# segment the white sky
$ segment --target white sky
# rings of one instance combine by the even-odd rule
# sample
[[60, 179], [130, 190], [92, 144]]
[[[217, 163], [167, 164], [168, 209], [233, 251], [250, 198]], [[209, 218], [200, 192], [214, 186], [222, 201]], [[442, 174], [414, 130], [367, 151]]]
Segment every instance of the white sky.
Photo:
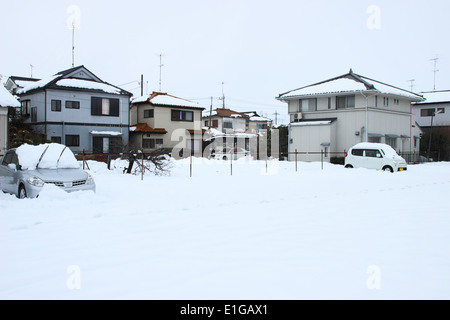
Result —
[[[274, 98], [281, 93], [346, 73], [351, 67], [355, 73], [410, 90], [410, 79], [415, 79], [413, 91], [419, 92], [433, 90], [433, 58], [438, 57], [436, 80], [436, 90], [450, 89], [449, 0], [409, 1], [349, 1], [226, 0], [102, 1], [35, 1], [25, 0], [18, 2], [0, 0], [0, 73], [4, 78], [11, 75], [30, 76], [32, 63], [34, 77], [44, 78], [71, 67], [72, 61], [71, 41], [72, 32], [66, 24], [74, 17], [80, 22], [80, 28], [75, 31], [75, 65], [84, 65], [102, 79], [116, 85], [134, 82], [122, 87], [139, 96], [140, 90], [137, 81], [144, 75], [144, 92], [159, 91], [159, 54], [163, 52], [162, 91], [190, 99], [196, 99], [209, 109], [210, 97], [214, 96], [214, 107], [221, 106], [222, 84], [223, 81], [227, 107], [240, 111], [254, 110], [272, 118], [275, 111], [279, 112], [278, 122], [287, 121], [287, 106]], [[367, 10], [372, 4], [379, 10], [379, 16]], [[72, 4], [78, 7], [80, 15], [68, 10]], [[369, 29], [367, 22], [374, 26], [379, 29]]]

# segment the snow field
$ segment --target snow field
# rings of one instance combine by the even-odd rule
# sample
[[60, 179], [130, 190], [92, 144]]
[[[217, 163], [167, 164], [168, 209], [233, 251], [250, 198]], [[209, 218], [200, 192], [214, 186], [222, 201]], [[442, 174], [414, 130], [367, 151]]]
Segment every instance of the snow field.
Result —
[[[193, 158], [193, 176], [189, 177], [189, 159], [173, 160], [170, 175], [158, 176], [148, 173], [144, 177], [122, 174], [124, 163], [120, 161], [113, 162], [111, 171], [103, 163], [89, 162], [90, 172], [96, 181], [97, 193], [88, 192], [66, 193], [53, 186], [46, 186], [38, 199], [20, 200], [11, 195], [0, 194], [0, 298], [5, 299], [450, 299], [450, 250], [450, 221], [447, 202], [450, 186], [450, 163], [438, 163], [408, 166], [408, 171], [394, 174], [366, 169], [346, 169], [341, 166], [325, 163], [322, 171], [320, 163], [299, 163], [297, 173], [293, 162], [269, 161], [267, 175], [264, 161], [233, 160], [233, 173], [231, 177], [229, 161], [197, 159]], [[78, 268], [79, 288], [71, 289], [71, 266]]]

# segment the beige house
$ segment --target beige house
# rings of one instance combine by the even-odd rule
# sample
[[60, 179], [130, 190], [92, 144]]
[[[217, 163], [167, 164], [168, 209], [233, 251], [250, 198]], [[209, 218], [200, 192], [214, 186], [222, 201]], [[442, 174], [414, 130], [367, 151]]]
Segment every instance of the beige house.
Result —
[[261, 116], [255, 111], [250, 111], [248, 112], [244, 112], [244, 114], [248, 115], [247, 128], [247, 132], [255, 133], [259, 133], [262, 130], [266, 130], [271, 127], [272, 123], [272, 120]]
[[204, 108], [199, 106], [197, 103], [168, 94], [159, 92], [153, 92], [152, 94], [132, 99], [130, 110], [130, 147], [147, 152], [151, 152], [160, 149], [167, 149], [172, 150], [173, 148], [184, 149], [189, 149], [193, 152], [198, 153], [202, 152], [202, 139], [201, 118]]
[[361, 142], [376, 142], [389, 144], [397, 151], [403, 154], [407, 153], [418, 154], [419, 146], [420, 129], [416, 124], [411, 105], [415, 102], [423, 101], [423, 96], [357, 74], [350, 70], [347, 74], [280, 94], [277, 99], [287, 103], [290, 117], [289, 132], [289, 159], [293, 160], [295, 151], [312, 153], [299, 155], [298, 159], [305, 161], [315, 161], [320, 160], [322, 151], [328, 162], [332, 156], [343, 156], [343, 153], [355, 144]]
[[8, 108], [11, 107], [17, 108], [20, 107], [19, 101], [13, 96], [10, 93], [1, 83], [0, 85], [0, 156], [4, 155], [8, 147]]

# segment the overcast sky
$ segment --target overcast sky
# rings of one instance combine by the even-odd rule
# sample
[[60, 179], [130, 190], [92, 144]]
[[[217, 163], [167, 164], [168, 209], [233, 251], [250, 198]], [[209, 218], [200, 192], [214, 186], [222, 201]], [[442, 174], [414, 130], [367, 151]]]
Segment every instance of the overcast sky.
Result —
[[139, 79], [144, 74], [144, 92], [159, 91], [160, 67], [159, 56], [162, 52], [162, 91], [199, 102], [208, 109], [212, 95], [214, 107], [221, 106], [222, 81], [226, 107], [241, 111], [255, 110], [273, 118], [276, 111], [281, 114], [277, 120], [287, 122], [287, 106], [274, 98], [281, 93], [346, 73], [351, 68], [356, 73], [409, 90], [411, 82], [407, 81], [415, 78], [413, 92], [432, 90], [434, 85], [434, 62], [430, 60], [437, 57], [436, 90], [450, 89], [450, 0], [406, 1], [317, 1], [212, 0], [108, 1], [37, 1], [23, 0], [19, 2], [0, 0], [0, 73], [4, 78], [11, 75], [30, 76], [32, 63], [33, 77], [45, 78], [72, 66], [72, 30], [67, 26], [75, 22], [75, 65], [84, 65], [103, 80], [122, 87], [136, 95], [140, 94]]

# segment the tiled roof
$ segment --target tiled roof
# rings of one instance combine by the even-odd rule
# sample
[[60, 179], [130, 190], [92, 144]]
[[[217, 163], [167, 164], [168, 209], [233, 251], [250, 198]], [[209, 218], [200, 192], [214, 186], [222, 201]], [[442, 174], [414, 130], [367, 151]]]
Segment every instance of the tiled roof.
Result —
[[[230, 109], [224, 108], [217, 108], [212, 111], [212, 116], [226, 117], [227, 118], [232, 117], [236, 117], [249, 118], [249, 115], [248, 115], [244, 113], [237, 112]], [[205, 111], [203, 117], [209, 117], [209, 111]]]
[[130, 131], [135, 132], [153, 133], [157, 133], [164, 134], [168, 132], [163, 128], [153, 128], [149, 126], [145, 123], [139, 123], [130, 126]]

